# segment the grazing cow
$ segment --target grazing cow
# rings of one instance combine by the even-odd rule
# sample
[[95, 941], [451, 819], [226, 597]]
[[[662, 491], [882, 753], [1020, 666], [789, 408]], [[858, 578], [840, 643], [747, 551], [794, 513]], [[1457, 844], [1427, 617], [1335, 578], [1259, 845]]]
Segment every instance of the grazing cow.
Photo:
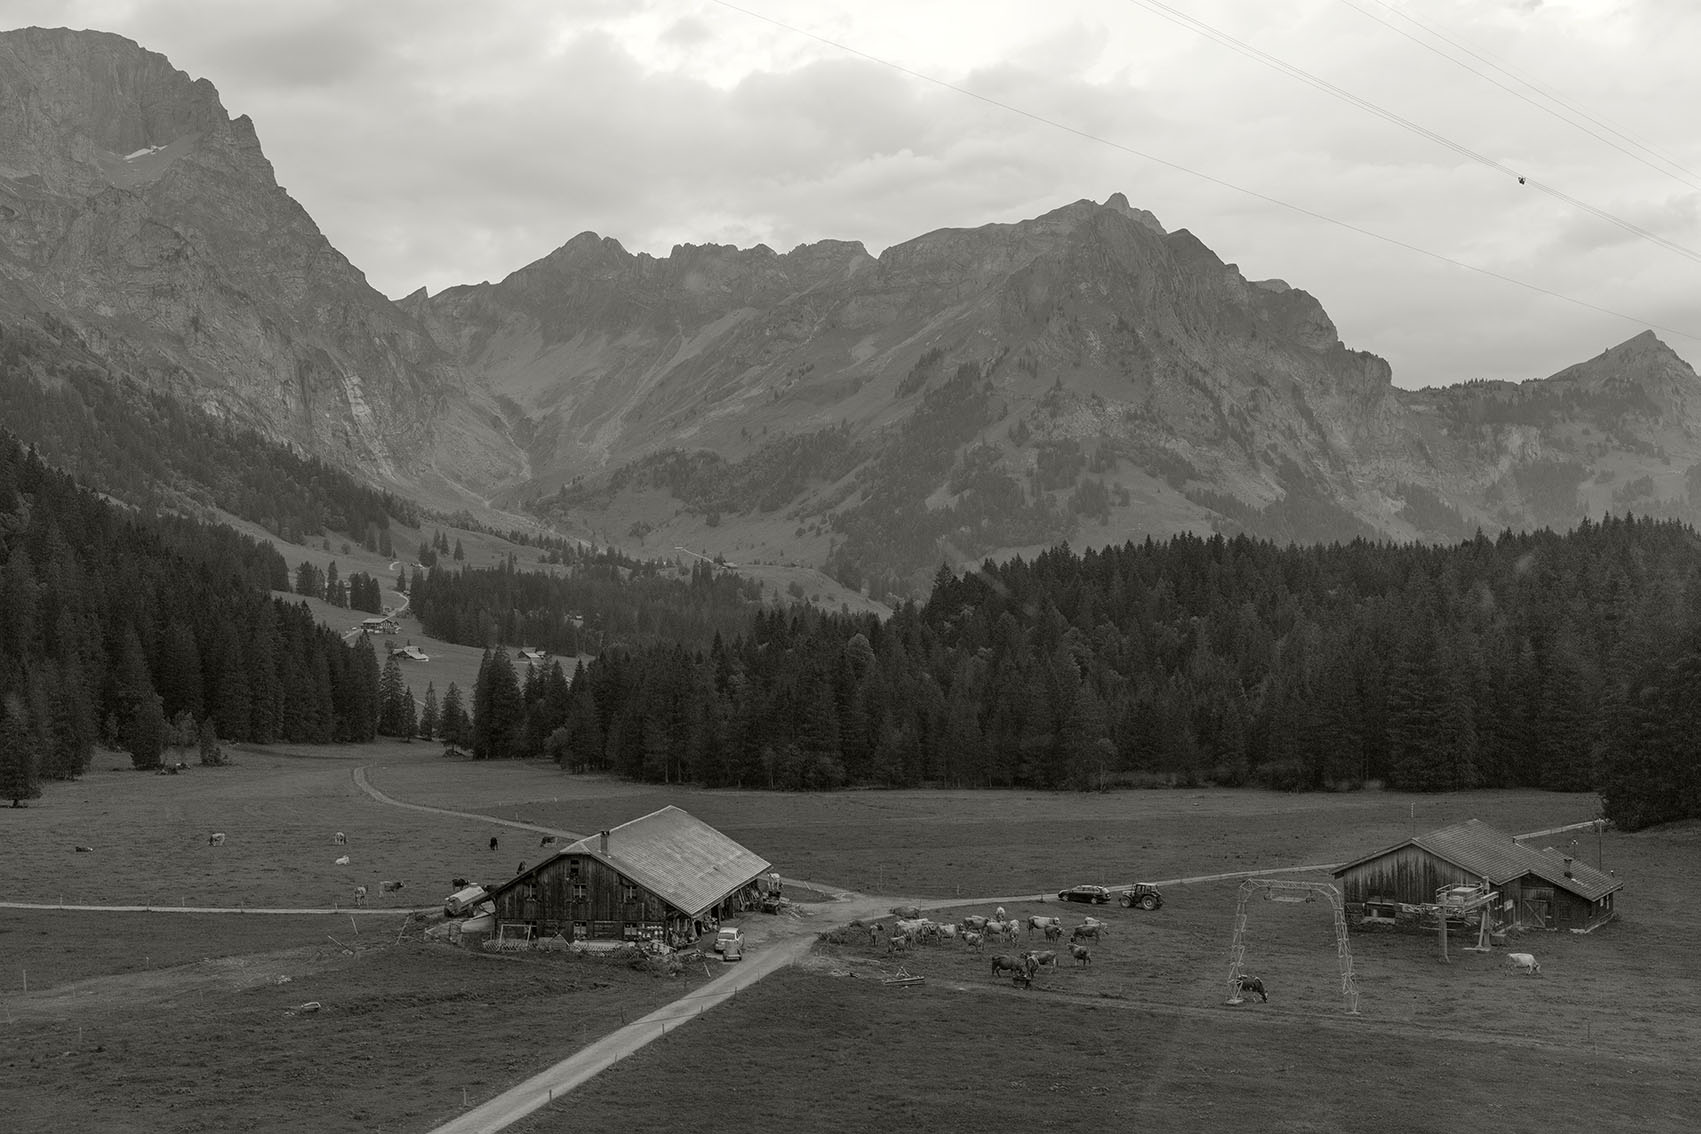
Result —
[[396, 892], [402, 890], [406, 884], [402, 881], [386, 880], [380, 882], [380, 886], [381, 892], [386, 894]]
[[1029, 930], [1045, 930], [1055, 926], [1061, 926], [1062, 922], [1061, 918], [1053, 916], [1029, 916], [1027, 924]]
[[1077, 965], [1082, 966], [1090, 965], [1091, 961], [1090, 954], [1090, 950], [1085, 946], [1071, 943], [1070, 952]]
[[935, 925], [933, 929], [938, 940], [951, 940], [956, 939], [959, 935], [959, 930], [956, 925], [948, 924], [943, 925]]
[[1259, 997], [1261, 1002], [1267, 1003], [1269, 999], [1261, 978], [1244, 974], [1236, 977], [1233, 983], [1234, 996], [1239, 997], [1255, 994]]
[[334, 865], [344, 866], [349, 865], [351, 861], [350, 856], [345, 854], [334, 860]]
[[975, 915], [966, 917], [962, 920], [962, 926], [964, 930], [980, 932], [985, 930], [990, 919], [984, 916]]
[[1087, 916], [1083, 922], [1083, 928], [1096, 929], [1108, 935], [1109, 930], [1109, 924], [1095, 917]]
[[1026, 958], [1033, 962], [1033, 966], [1036, 971], [1041, 967], [1050, 966], [1055, 972], [1058, 959], [1055, 951], [1047, 950], [1043, 951], [1030, 951], [1026, 954]]
[[1061, 925], [1050, 925], [1045, 927], [1044, 932], [1045, 937], [1048, 942], [1057, 942], [1061, 940], [1063, 930]]
[[1508, 964], [1516, 970], [1529, 974], [1539, 973], [1542, 969], [1532, 953], [1508, 953], [1507, 958]]
[[971, 931], [965, 931], [961, 938], [968, 948], [978, 953], [983, 952], [984, 942], [984, 937], [982, 933]]
[[498, 837], [493, 835], [489, 841], [489, 849], [493, 852], [498, 849], [499, 842]]
[[1081, 925], [1077, 927], [1071, 932], [1070, 940], [1072, 944], [1085, 940], [1099, 941], [1101, 927]]
[[341, 831], [336, 831], [333, 837], [333, 845], [346, 845], [347, 840], [345, 833]]
[[363, 906], [367, 895], [367, 888], [363, 885], [354, 888], [354, 898], [356, 906]]
[[223, 832], [214, 832], [209, 835], [208, 846], [223, 846], [227, 835]]
[[554, 847], [557, 843], [557, 837], [552, 835], [547, 836], [543, 836], [540, 841], [540, 847]]
[[1016, 972], [1012, 977], [1012, 982], [1015, 986], [1023, 988], [1031, 988], [1032, 980], [1032, 972], [1026, 970]]
[[83, 846], [79, 845], [74, 847], [74, 851], [78, 853], [92, 853], [94, 848], [90, 846]]
[[908, 934], [899, 934], [888, 938], [888, 953], [907, 952], [912, 944], [912, 940]]
[[923, 916], [919, 906], [912, 905], [892, 907], [889, 912], [895, 917], [903, 919], [917, 919]]
[[925, 918], [900, 918], [896, 923], [896, 930], [900, 933], [907, 934], [919, 937], [925, 933], [927, 926], [934, 924]]
[[996, 955], [991, 960], [991, 974], [995, 977], [1006, 971], [1012, 975], [1026, 973], [1026, 967], [1019, 958], [1009, 955]]

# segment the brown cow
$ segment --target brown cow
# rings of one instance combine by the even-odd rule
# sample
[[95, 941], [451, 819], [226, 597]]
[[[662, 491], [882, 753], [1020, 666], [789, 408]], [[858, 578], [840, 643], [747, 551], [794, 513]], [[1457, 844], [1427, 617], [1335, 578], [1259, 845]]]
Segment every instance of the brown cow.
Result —
[[1086, 946], [1075, 944], [1070, 945], [1070, 952], [1077, 965], [1084, 966], [1091, 964], [1090, 951]]

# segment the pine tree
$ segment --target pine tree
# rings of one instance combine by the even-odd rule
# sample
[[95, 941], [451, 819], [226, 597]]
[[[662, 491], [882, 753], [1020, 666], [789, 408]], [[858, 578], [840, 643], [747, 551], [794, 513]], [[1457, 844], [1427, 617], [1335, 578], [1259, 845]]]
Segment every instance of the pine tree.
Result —
[[459, 689], [452, 681], [446, 690], [440, 713], [440, 734], [445, 746], [445, 755], [452, 754], [457, 750], [469, 748], [471, 743], [471, 728]]
[[385, 663], [379, 685], [378, 733], [389, 736], [404, 736], [406, 707], [411, 703], [399, 661], [395, 655], [391, 655]]
[[24, 800], [35, 799], [41, 794], [37, 776], [38, 754], [29, 729], [23, 717], [21, 705], [15, 698], [7, 706], [0, 706], [0, 799], [9, 799], [13, 808], [21, 807]]
[[405, 691], [405, 695], [400, 714], [401, 735], [403, 739], [410, 740], [419, 733], [419, 729], [415, 703], [410, 686]]
[[436, 739], [439, 732], [439, 709], [434, 684], [429, 682], [418, 724], [418, 732], [421, 737], [428, 740]]
[[456, 538], [452, 556], [455, 561], [464, 561], [465, 555], [460, 539]]

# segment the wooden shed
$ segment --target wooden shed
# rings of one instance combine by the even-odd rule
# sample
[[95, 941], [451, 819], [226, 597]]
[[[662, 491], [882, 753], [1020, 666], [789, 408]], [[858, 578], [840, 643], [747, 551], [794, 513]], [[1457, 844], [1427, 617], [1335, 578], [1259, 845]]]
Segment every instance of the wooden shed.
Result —
[[570, 940], [654, 940], [679, 946], [715, 929], [721, 918], [758, 904], [757, 881], [772, 864], [681, 809], [671, 806], [563, 847], [491, 892], [496, 934], [502, 935], [505, 927], [523, 926], [522, 935]]
[[1496, 928], [1591, 930], [1615, 917], [1614, 896], [1624, 883], [1552, 848], [1537, 850], [1524, 846], [1512, 836], [1474, 819], [1436, 831], [1419, 835], [1336, 868], [1332, 872], [1342, 892], [1350, 921], [1356, 926], [1415, 924], [1424, 919], [1442, 887], [1488, 884], [1500, 895], [1493, 911]]

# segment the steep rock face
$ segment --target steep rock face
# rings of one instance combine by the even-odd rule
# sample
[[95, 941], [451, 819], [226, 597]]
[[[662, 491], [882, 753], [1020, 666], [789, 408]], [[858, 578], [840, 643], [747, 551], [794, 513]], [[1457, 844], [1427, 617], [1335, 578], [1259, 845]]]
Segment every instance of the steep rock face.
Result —
[[415, 320], [372, 289], [277, 183], [248, 117], [229, 118], [210, 82], [192, 79], [127, 39], [106, 33], [32, 28], [0, 34], [0, 269], [13, 318], [44, 312], [70, 323], [90, 345], [179, 394], [354, 466], [389, 484], [419, 485], [434, 458], [451, 479], [491, 483], [514, 475], [521, 458], [474, 410], [459, 372]]

